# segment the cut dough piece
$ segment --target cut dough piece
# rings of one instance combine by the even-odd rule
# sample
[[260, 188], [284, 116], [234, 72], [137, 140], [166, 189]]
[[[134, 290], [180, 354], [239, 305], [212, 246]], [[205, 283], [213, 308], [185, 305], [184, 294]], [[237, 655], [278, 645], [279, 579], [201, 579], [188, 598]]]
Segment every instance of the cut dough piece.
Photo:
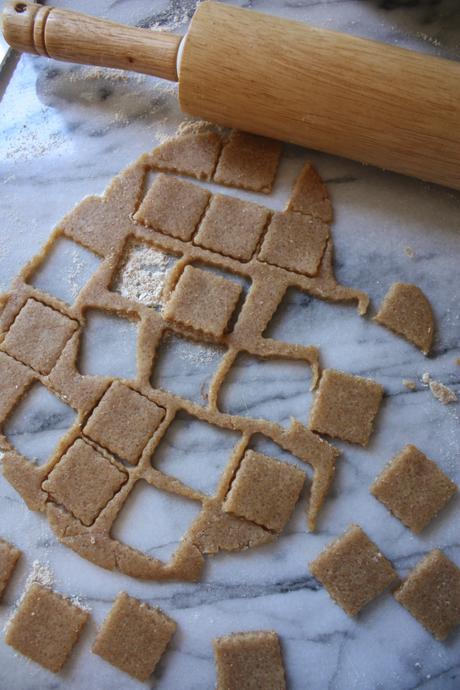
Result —
[[274, 213], [263, 242], [259, 255], [259, 259], [282, 268], [311, 276], [317, 275], [329, 234], [328, 226], [319, 219], [310, 217], [300, 213], [287, 211]]
[[143, 450], [149, 439], [157, 429], [165, 413], [164, 409], [137, 392], [119, 382], [114, 382], [105, 394], [91, 415], [84, 429], [86, 435], [100, 445], [121, 458], [134, 465], [138, 463]]
[[238, 131], [232, 131], [228, 141], [224, 146], [214, 176], [214, 182], [228, 186], [259, 192], [270, 193], [277, 171], [281, 154], [282, 146], [281, 142]]
[[1, 384], [0, 407], [0, 421], [3, 421], [10, 411], [19, 400], [32, 382], [34, 378], [33, 373], [23, 365], [3, 352], [0, 352], [0, 380]]
[[367, 447], [373, 428], [373, 423], [379, 409], [383, 394], [383, 387], [373, 380], [329, 369], [323, 371], [318, 390], [310, 413], [309, 428], [313, 431], [326, 434], [331, 437], [362, 445]]
[[278, 635], [272, 631], [256, 631], [252, 632], [235, 633], [218, 638], [213, 641], [217, 670], [217, 690], [285, 690], [286, 686], [284, 668]]
[[305, 481], [305, 473], [296, 467], [248, 449], [244, 456], [223, 506], [224, 511], [231, 513], [255, 523], [274, 532], [281, 532], [293, 511]]
[[214, 195], [196, 236], [195, 243], [200, 246], [230, 257], [243, 261], [248, 261], [252, 256], [265, 227], [270, 213], [268, 209], [257, 204], [229, 196], [219, 195]]
[[439, 468], [434, 462], [430, 460], [413, 445], [407, 445], [390, 463], [383, 471], [371, 487], [371, 493], [379, 500], [398, 518], [408, 527], [416, 533], [420, 533], [444, 507], [456, 491], [457, 487]]
[[222, 145], [221, 137], [217, 134], [212, 132], [204, 132], [195, 134], [189, 134], [166, 141], [154, 150], [148, 157], [150, 164], [157, 169], [174, 172], [179, 174], [192, 176], [200, 180], [210, 181], [217, 163]]
[[327, 190], [321, 178], [311, 163], [307, 163], [302, 169], [300, 174], [297, 179], [291, 194], [286, 210], [300, 212], [304, 214], [316, 217], [326, 223], [332, 222], [332, 208]]
[[38, 372], [45, 375], [49, 373], [55, 364], [65, 345], [78, 326], [76, 322], [53, 309], [33, 299], [29, 299], [19, 313], [7, 334], [2, 347], [6, 352]]
[[184, 241], [190, 240], [198, 225], [208, 204], [211, 195], [208, 191], [190, 182], [160, 173], [156, 177], [137, 211], [134, 215], [134, 219], [148, 227]]
[[428, 354], [430, 350], [434, 333], [434, 320], [432, 310], [429, 302], [421, 289], [412, 284], [394, 283], [386, 295], [374, 320], [417, 346], [424, 354]]
[[83, 440], [77, 439], [53, 469], [47, 479], [42, 486], [56, 503], [61, 504], [85, 525], [91, 525], [104, 507], [127, 480], [128, 476], [125, 472], [119, 469], [111, 462]]
[[2, 597], [7, 585], [16, 566], [18, 560], [21, 554], [21, 551], [4, 540], [0, 539], [0, 601]]
[[57, 673], [63, 666], [77, 641], [81, 631], [89, 616], [88, 612], [73, 604], [64, 597], [37, 583], [33, 583], [28, 589], [6, 631], [5, 641], [17, 651], [51, 671]]
[[352, 525], [342, 536], [330, 544], [310, 565], [310, 569], [313, 575], [322, 583], [336, 603], [342, 607], [347, 614], [354, 616], [367, 604], [375, 598], [397, 580], [397, 574], [390, 563], [358, 525]]
[[214, 274], [208, 271], [188, 265], [184, 270], [173, 293], [164, 310], [163, 315], [165, 319], [181, 323], [185, 326], [219, 338], [223, 335], [238, 302], [242, 291], [241, 286], [235, 282]]
[[141, 681], [146, 681], [153, 672], [171, 639], [176, 629], [176, 624], [158, 608], [151, 607], [144, 603], [121, 592], [117, 597], [108, 615], [98, 632], [92, 651], [110, 663], [131, 676]]
[[444, 640], [451, 631], [460, 624], [460, 569], [439, 550], [433, 550], [413, 569], [407, 578], [397, 590], [394, 595], [397, 601], [403, 606], [430, 632], [440, 640]]

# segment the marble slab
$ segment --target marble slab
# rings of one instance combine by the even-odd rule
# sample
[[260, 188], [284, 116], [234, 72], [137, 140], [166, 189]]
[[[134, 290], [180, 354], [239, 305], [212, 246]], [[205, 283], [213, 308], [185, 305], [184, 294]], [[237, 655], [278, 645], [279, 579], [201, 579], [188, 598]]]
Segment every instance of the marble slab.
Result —
[[[454, 498], [439, 518], [420, 536], [413, 535], [368, 493], [370, 484], [388, 460], [407, 443], [414, 443], [460, 484], [460, 442], [459, 403], [443, 407], [420, 380], [425, 371], [460, 394], [460, 277], [460, 193], [319, 153], [287, 147], [283, 180], [306, 159], [312, 160], [329, 186], [335, 213], [333, 232], [337, 280], [370, 293], [372, 315], [392, 281], [414, 282], [426, 292], [435, 310], [437, 330], [433, 356], [429, 358], [349, 307], [327, 304], [292, 291], [268, 328], [271, 338], [319, 346], [323, 365], [374, 378], [384, 385], [386, 396], [370, 446], [366, 449], [338, 443], [342, 452], [334, 485], [314, 535], [306, 533], [304, 496], [278, 542], [240, 554], [220, 555], [207, 561], [202, 581], [196, 584], [142, 582], [96, 567], [58, 543], [42, 515], [30, 512], [8, 483], [0, 476], [0, 533], [25, 553], [0, 606], [0, 625], [9, 618], [35, 559], [52, 571], [58, 591], [77, 597], [92, 610], [92, 617], [67, 669], [57, 677], [21, 657], [0, 640], [0, 689], [128, 690], [141, 686], [89, 651], [97, 628], [120, 589], [164, 609], [178, 624], [178, 632], [148, 686], [164, 690], [210, 690], [216, 683], [211, 641], [216, 636], [239, 630], [275, 629], [281, 637], [290, 690], [455, 690], [460, 687], [460, 629], [444, 643], [436, 642], [390, 595], [382, 595], [354, 621], [335, 605], [310, 574], [306, 565], [351, 522], [359, 522], [403, 577], [428, 550], [439, 546], [460, 567], [460, 497]], [[176, 104], [176, 86], [145, 77], [69, 65], [26, 56], [20, 58], [0, 103], [0, 291], [7, 290], [18, 269], [37, 252], [57, 220], [86, 194], [102, 192], [112, 175], [174, 131], [183, 119]], [[460, 59], [460, 16], [456, 0], [433, 2], [362, 1], [252, 0], [238, 4], [320, 26], [361, 35], [455, 59]], [[239, 413], [287, 423], [291, 415], [306, 423], [311, 399], [307, 374], [296, 365], [241, 361], [223, 392], [221, 405]], [[159, 460], [163, 469], [207, 489], [219, 473], [236, 440], [181, 418], [164, 443]], [[170, 553], [194, 513], [194, 504], [151, 503], [147, 488], [132, 504], [115, 529], [129, 543], [158, 554]], [[42, 461], [73, 417], [69, 407], [36, 389], [8, 422], [9, 432], [27, 455]], [[64, 1], [54, 3], [133, 24], [183, 31], [196, 3], [191, 0]], [[211, 376], [220, 353], [193, 353], [175, 344], [163, 359], [159, 375], [164, 385], [196, 397]], [[120, 372], [133, 370], [131, 334], [123, 333], [126, 348], [113, 349], [108, 359], [103, 353], [114, 339], [108, 323], [92, 330], [85, 367], [97, 371], [111, 364]], [[275, 455], [280, 451], [259, 437], [255, 449]], [[281, 205], [284, 192], [282, 180], [268, 204]], [[70, 277], [67, 285], [49, 285], [49, 289], [76, 289]], [[416, 391], [407, 390], [402, 379], [414, 380]]]

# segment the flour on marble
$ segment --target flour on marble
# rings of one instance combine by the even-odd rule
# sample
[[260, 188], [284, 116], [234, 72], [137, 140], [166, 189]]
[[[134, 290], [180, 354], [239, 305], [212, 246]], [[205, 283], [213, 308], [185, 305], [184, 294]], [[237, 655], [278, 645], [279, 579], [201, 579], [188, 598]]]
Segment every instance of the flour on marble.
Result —
[[114, 288], [118, 292], [125, 297], [157, 309], [162, 306], [162, 293], [167, 273], [175, 259], [147, 245], [139, 243], [132, 245], [123, 265], [120, 270]]

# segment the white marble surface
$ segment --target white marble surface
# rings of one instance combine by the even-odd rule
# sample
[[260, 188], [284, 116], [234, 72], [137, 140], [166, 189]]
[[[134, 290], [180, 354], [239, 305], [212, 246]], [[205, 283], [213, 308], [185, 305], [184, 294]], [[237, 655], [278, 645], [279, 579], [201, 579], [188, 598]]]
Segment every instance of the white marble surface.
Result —
[[[293, 293], [270, 325], [270, 335], [290, 342], [320, 345], [323, 364], [375, 378], [383, 384], [387, 394], [370, 447], [365, 450], [344, 444], [333, 491], [320, 518], [317, 534], [306, 534], [303, 497], [283, 536], [273, 545], [240, 554], [221, 555], [208, 561], [202, 582], [195, 584], [161, 584], [141, 582], [98, 568], [57, 543], [44, 517], [28, 510], [6, 481], [0, 478], [0, 534], [21, 548], [25, 554], [0, 607], [0, 624], [8, 619], [35, 558], [49, 565], [59, 592], [77, 596], [92, 609], [92, 618], [65, 672], [56, 677], [24, 659], [0, 641], [0, 689], [55, 688], [113, 690], [142, 687], [89, 652], [96, 629], [120, 589], [160, 606], [178, 622], [179, 630], [149, 685], [164, 690], [208, 690], [215, 685], [212, 638], [236, 630], [274, 628], [281, 636], [290, 690], [453, 690], [460, 687], [460, 630], [445, 643], [437, 642], [387, 594], [370, 605], [357, 620], [350, 620], [310, 575], [306, 564], [353, 520], [361, 524], [403, 575], [431, 548], [440, 547], [460, 566], [459, 520], [460, 502], [458, 496], [423, 535], [416, 538], [369, 494], [368, 486], [389, 458], [407, 442], [414, 443], [440, 464], [453, 480], [460, 482], [459, 405], [442, 406], [420, 382], [424, 370], [459, 392], [459, 336], [460, 194], [325, 155], [291, 149], [291, 163], [308, 154], [329, 184], [336, 216], [333, 232], [338, 280], [369, 292], [375, 307], [394, 279], [419, 284], [430, 298], [436, 314], [437, 332], [433, 358], [425, 359], [417, 350], [346, 307], [333, 306]], [[25, 56], [19, 61], [0, 104], [0, 290], [6, 289], [21, 265], [38, 250], [56, 221], [85, 194], [102, 191], [110, 177], [176, 127], [182, 118], [175, 104], [175, 87], [137, 76], [127, 79]], [[255, 0], [246, 4], [261, 10], [458, 59], [460, 55], [460, 12], [456, 0], [401, 2]], [[284, 422], [293, 414], [305, 423], [311, 398], [296, 367], [241, 362], [223, 393], [222, 406]], [[165, 441], [161, 464], [191, 483], [212, 485], [233, 442], [183, 418]], [[39, 460], [71, 420], [71, 411], [36, 391], [30, 409], [20, 411], [7, 423], [26, 453]], [[66, 2], [55, 2], [132, 23], [181, 27], [195, 3], [135, 0]], [[167, 550], [178, 536], [175, 527], [192, 517], [193, 509], [181, 507], [153, 526], [144, 494], [118, 528], [125, 539], [138, 539], [145, 548]], [[160, 376], [193, 396], [215, 367], [215, 352], [205, 358], [181, 357], [179, 368], [165, 355]], [[133, 366], [130, 347], [113, 351], [110, 361], [119, 371]], [[88, 354], [87, 367], [108, 366], [98, 351], [97, 336]], [[417, 392], [409, 392], [401, 382], [405, 377], [417, 381]], [[195, 473], [180, 464], [193, 453]], [[132, 531], [135, 516], [149, 527]], [[262, 438], [257, 440], [258, 449], [273, 452]], [[102, 338], [110, 342], [113, 337], [103, 329]], [[405, 247], [413, 248], [413, 259], [406, 254]]]

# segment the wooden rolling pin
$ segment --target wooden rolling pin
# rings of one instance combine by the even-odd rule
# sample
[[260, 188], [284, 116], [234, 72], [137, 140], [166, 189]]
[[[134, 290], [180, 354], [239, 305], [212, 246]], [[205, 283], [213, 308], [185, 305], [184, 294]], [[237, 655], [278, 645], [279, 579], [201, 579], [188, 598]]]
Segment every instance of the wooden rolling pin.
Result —
[[214, 2], [200, 3], [185, 37], [126, 26], [60, 9], [15, 0], [6, 4], [3, 17], [3, 30], [6, 41], [14, 48], [65, 61], [131, 70], [179, 82], [179, 101], [183, 112], [226, 126], [287, 141], [460, 189], [460, 63], [325, 30]]

